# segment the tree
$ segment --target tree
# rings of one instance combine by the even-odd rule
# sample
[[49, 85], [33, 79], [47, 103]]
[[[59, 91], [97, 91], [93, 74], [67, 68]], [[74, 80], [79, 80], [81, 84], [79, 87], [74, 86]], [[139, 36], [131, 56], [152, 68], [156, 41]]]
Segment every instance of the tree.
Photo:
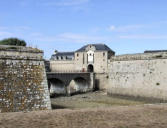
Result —
[[23, 40], [21, 40], [17, 38], [8, 38], [0, 41], [0, 45], [9, 45], [22, 46], [26, 46], [26, 42]]

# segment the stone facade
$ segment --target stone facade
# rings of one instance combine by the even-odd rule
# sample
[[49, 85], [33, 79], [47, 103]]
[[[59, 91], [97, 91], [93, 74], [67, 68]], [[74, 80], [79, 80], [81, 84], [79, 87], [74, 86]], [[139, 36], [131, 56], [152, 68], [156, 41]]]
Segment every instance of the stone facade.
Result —
[[152, 52], [154, 53], [149, 53], [137, 54], [127, 55], [115, 56], [110, 59], [109, 66], [109, 82], [108, 93], [111, 94], [130, 96], [141, 97], [151, 98], [163, 100], [167, 100], [167, 52]]
[[29, 48], [27, 47], [3, 46], [4, 45], [0, 46], [0, 112], [12, 112], [25, 111], [38, 110], [42, 110], [51, 109], [51, 106], [47, 82], [45, 69], [43, 57], [43, 52], [37, 49]]
[[[104, 44], [89, 44], [74, 52], [73, 53], [73, 57], [70, 58], [72, 59], [66, 59], [64, 58], [68, 58], [68, 54], [65, 54], [68, 52], [61, 53], [56, 52], [51, 58], [50, 63], [51, 71], [54, 72], [58, 71], [67, 72], [71, 71], [78, 72], [89, 72], [89, 66], [92, 66], [93, 70], [93, 72], [98, 73], [106, 73], [108, 68], [108, 59], [116, 53], [114, 52]], [[70, 53], [69, 55], [71, 56], [71, 52], [68, 53]], [[62, 56], [59, 56], [60, 55]], [[64, 56], [65, 55], [67, 56]], [[63, 59], [60, 59], [61, 58]]]

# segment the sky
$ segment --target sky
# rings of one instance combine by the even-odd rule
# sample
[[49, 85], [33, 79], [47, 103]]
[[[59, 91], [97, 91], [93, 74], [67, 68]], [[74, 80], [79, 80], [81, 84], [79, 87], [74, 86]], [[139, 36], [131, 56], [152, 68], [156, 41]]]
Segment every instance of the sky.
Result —
[[123, 54], [136, 53], [141, 53], [147, 50], [167, 50], [167, 0], [0, 0], [0, 40], [6, 38], [12, 37], [16, 37], [24, 40], [27, 42], [27, 46], [38, 48], [44, 50], [44, 58], [49, 59], [55, 50], [61, 51], [74, 51], [86, 44], [103, 43], [108, 45], [111, 49], [115, 51], [117, 55]]

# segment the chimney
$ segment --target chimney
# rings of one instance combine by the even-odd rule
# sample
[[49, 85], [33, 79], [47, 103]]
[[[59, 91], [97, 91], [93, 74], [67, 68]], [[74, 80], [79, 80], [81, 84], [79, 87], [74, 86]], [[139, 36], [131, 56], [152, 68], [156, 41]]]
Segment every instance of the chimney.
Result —
[[58, 52], [57, 50], [54, 51], [56, 55]]

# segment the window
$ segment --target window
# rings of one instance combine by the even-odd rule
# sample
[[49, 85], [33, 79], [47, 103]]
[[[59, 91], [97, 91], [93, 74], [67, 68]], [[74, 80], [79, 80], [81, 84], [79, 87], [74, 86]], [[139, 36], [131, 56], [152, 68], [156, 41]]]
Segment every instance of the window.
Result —
[[78, 52], [77, 54], [77, 58], [79, 56]]
[[105, 56], [105, 52], [103, 52], [103, 56]]

